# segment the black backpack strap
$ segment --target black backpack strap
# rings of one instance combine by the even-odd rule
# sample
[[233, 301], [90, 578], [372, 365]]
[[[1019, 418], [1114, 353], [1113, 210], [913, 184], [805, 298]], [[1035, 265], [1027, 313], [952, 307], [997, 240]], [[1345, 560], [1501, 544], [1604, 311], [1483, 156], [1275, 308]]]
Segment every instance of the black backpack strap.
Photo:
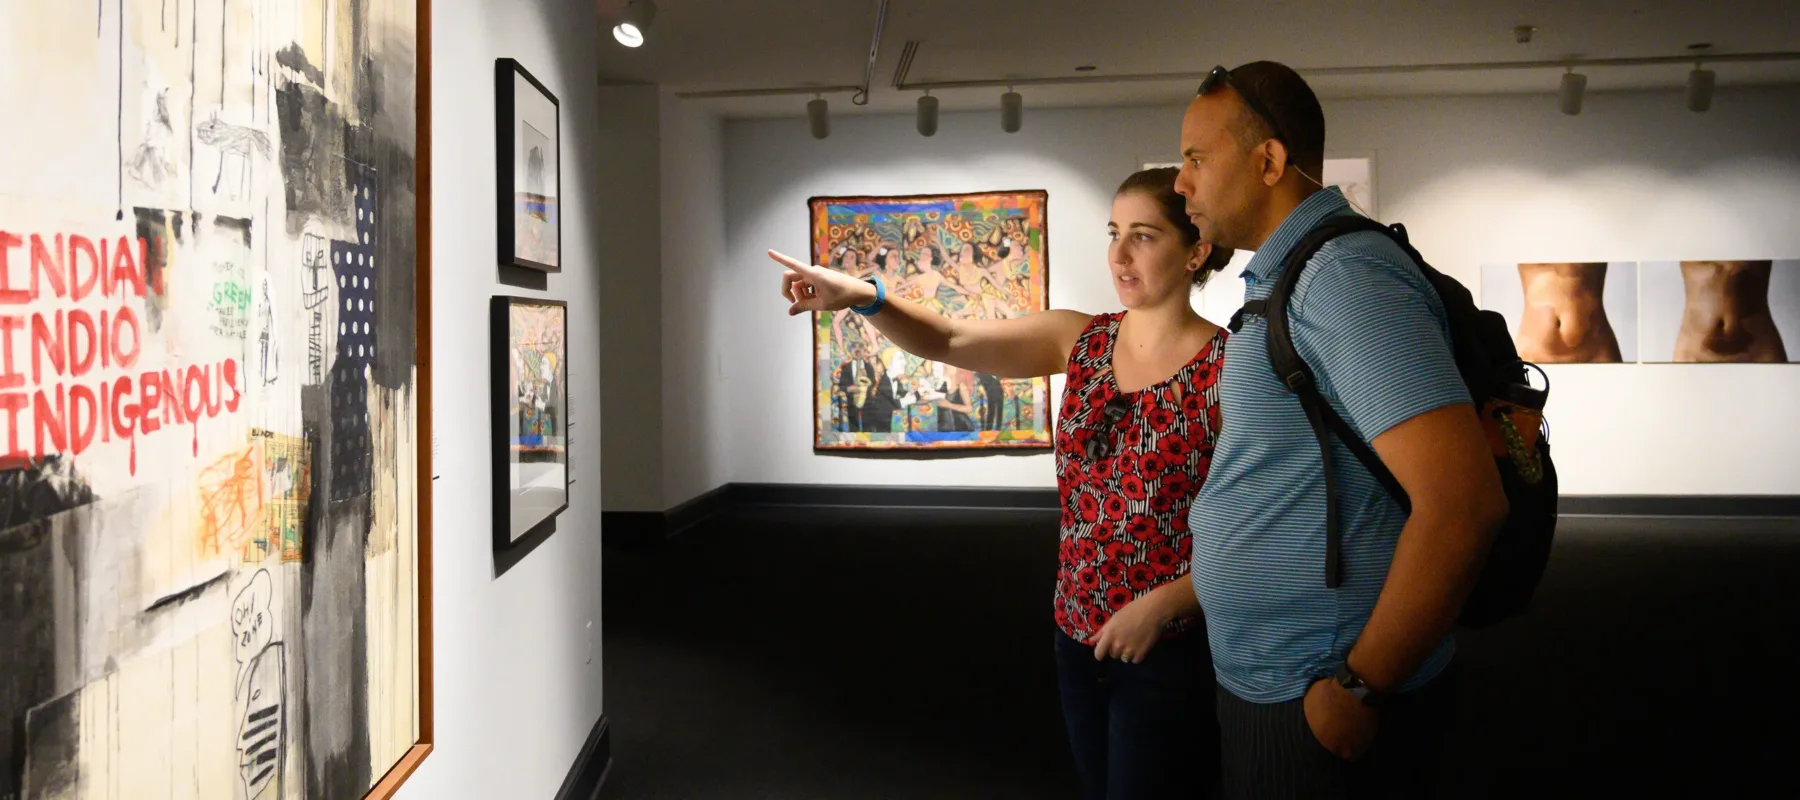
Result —
[[1320, 392], [1313, 373], [1295, 347], [1286, 309], [1306, 264], [1325, 243], [1341, 235], [1363, 231], [1378, 231], [1397, 241], [1410, 257], [1413, 252], [1402, 229], [1392, 229], [1359, 215], [1344, 215], [1329, 219], [1303, 237], [1287, 255], [1276, 287], [1259, 309], [1267, 324], [1267, 352], [1276, 376], [1299, 399], [1320, 447], [1327, 496], [1326, 585], [1335, 589], [1342, 581], [1341, 532], [1329, 437], [1336, 434], [1406, 513], [1410, 514], [1410, 500], [1396, 478], [1375, 453], [1332, 408]]
[[1246, 302], [1238, 311], [1234, 312], [1228, 327], [1231, 333], [1236, 333], [1240, 331], [1245, 316], [1263, 316], [1267, 301], [1259, 300]]

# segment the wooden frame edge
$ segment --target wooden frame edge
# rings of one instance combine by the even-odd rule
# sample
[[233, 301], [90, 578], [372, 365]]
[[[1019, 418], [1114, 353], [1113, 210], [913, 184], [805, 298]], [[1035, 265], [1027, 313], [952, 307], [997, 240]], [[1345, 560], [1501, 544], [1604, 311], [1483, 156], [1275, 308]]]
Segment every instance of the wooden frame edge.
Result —
[[415, 453], [417, 481], [416, 550], [418, 569], [415, 586], [419, 738], [364, 796], [369, 800], [390, 800], [434, 750], [435, 734], [433, 567], [433, 423], [432, 316], [431, 133], [432, 129], [431, 0], [416, 0], [416, 65], [415, 240], [416, 248], [414, 270], [416, 376], [418, 396]]
[[391, 798], [405, 782], [417, 769], [434, 748], [431, 743], [420, 743], [412, 746], [408, 751], [371, 790], [367, 798]]

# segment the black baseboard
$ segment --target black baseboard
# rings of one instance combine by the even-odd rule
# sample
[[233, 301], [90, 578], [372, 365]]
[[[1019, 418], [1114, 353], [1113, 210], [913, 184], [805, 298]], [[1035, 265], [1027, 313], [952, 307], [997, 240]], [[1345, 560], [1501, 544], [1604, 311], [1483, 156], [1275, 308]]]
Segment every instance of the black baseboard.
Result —
[[1563, 495], [1558, 499], [1559, 514], [1573, 516], [1725, 517], [1800, 517], [1800, 496], [1786, 495], [1714, 496], [1618, 495], [1606, 496], [1584, 495]]
[[[1054, 512], [1057, 508], [1057, 489], [1050, 487], [995, 488], [751, 483], [728, 483], [689, 500], [666, 512], [603, 512], [603, 525], [608, 543], [628, 546], [658, 543], [730, 509], [764, 507], [801, 508], [950, 509]], [[1618, 495], [1563, 495], [1559, 501], [1559, 513], [1568, 516], [1723, 517], [1800, 517], [1800, 495], [1722, 496]]]
[[736, 504], [735, 497], [743, 484], [725, 484], [686, 501], [668, 511], [602, 511], [602, 534], [604, 542], [609, 545], [629, 547], [659, 543], [722, 512], [731, 504]]
[[612, 765], [612, 758], [610, 750], [610, 733], [608, 719], [603, 713], [589, 735], [559, 790], [555, 796], [555, 800], [597, 800]]
[[775, 506], [967, 509], [998, 510], [1055, 510], [1057, 506], [1057, 490], [1053, 487], [953, 487], [738, 483], [726, 485], [729, 491], [726, 498], [731, 506]]

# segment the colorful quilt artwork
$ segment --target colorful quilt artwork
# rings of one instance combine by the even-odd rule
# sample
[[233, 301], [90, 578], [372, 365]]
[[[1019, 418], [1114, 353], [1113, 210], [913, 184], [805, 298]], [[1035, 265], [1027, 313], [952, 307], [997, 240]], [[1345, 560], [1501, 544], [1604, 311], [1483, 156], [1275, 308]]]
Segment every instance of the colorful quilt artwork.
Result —
[[[1013, 319], [1048, 308], [1046, 191], [1024, 191], [913, 197], [830, 197], [810, 200], [813, 262], [857, 276], [880, 275], [890, 293], [958, 319]], [[1052, 443], [1049, 427], [1050, 390], [1047, 378], [1005, 379], [926, 360], [903, 351], [882, 336], [867, 320], [849, 311], [814, 314], [815, 449], [1048, 448]]]

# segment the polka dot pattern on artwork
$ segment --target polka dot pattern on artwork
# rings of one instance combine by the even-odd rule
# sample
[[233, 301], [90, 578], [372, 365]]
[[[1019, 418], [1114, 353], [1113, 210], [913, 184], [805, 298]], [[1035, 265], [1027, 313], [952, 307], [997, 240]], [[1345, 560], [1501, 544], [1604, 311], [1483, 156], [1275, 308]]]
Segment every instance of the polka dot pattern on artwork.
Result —
[[379, 244], [380, 232], [374, 225], [374, 172], [365, 170], [356, 180], [351, 197], [356, 217], [355, 235], [348, 241], [332, 241], [332, 261], [338, 277], [337, 310], [339, 321], [339, 334], [330, 378], [331, 430], [329, 435], [331, 496], [335, 501], [368, 494], [372, 485], [372, 452], [369, 417], [369, 382], [376, 350], [376, 286], [373, 279], [374, 249]]
[[341, 324], [336, 357], [349, 360], [358, 367], [370, 365], [377, 348], [374, 339], [376, 304], [373, 270], [373, 248], [378, 245], [379, 231], [375, 228], [373, 211], [375, 200], [372, 186], [366, 182], [353, 195], [358, 211], [355, 240], [349, 241], [332, 241], [333, 257], [339, 279], [338, 313]]

